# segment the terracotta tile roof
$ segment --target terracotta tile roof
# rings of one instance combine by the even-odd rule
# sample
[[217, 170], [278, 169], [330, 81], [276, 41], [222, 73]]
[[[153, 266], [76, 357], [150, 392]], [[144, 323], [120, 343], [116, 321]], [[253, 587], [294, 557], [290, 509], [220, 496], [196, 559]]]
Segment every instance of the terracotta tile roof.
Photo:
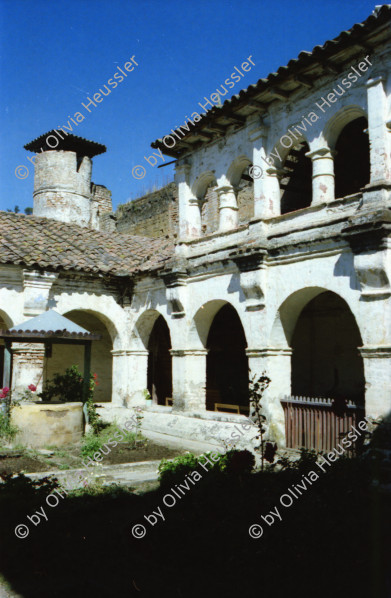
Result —
[[[102, 153], [106, 152], [106, 146], [96, 142], [71, 134], [66, 133], [66, 137], [61, 138], [60, 135], [56, 136], [56, 130], [51, 130], [42, 135], [25, 145], [24, 148], [29, 151], [35, 152], [39, 152], [42, 148], [51, 150], [56, 149], [56, 151], [62, 150], [69, 151], [74, 151], [91, 158]], [[51, 146], [47, 145], [46, 140], [51, 134], [58, 142], [57, 146]]]
[[106, 233], [85, 228], [72, 224], [68, 224], [45, 218], [11, 213], [0, 211], [0, 263], [19, 264], [31, 267], [43, 268], [51, 271], [60, 269], [127, 276], [139, 271], [151, 270], [163, 266], [164, 262], [173, 256], [174, 248], [173, 242], [166, 239], [156, 239], [117, 233]]
[[[328, 72], [327, 67], [336, 73], [342, 72], [346, 62], [350, 64], [353, 60], [353, 54], [359, 57], [374, 53], [376, 41], [368, 43], [367, 38], [383, 28], [383, 39], [389, 39], [389, 23], [391, 19], [391, 4], [378, 5], [369, 17], [361, 23], [356, 24], [348, 30], [342, 31], [336, 38], [327, 41], [322, 45], [315, 46], [311, 52], [305, 51], [300, 52], [297, 59], [290, 60], [286, 66], [282, 66], [277, 70], [224, 101], [222, 105], [213, 107], [186, 133], [181, 129], [181, 139], [176, 140], [174, 148], [168, 150], [161, 137], [151, 143], [151, 147], [159, 149], [165, 154], [175, 158], [188, 153], [190, 143], [191, 149], [197, 148], [201, 142], [206, 143], [199, 133], [203, 128], [208, 132], [209, 138], [213, 134], [213, 140], [217, 136], [215, 124], [223, 130], [232, 124], [232, 116], [243, 119], [237, 126], [242, 126], [246, 116], [254, 112], [266, 115], [270, 104], [274, 101], [276, 96], [273, 92], [277, 89], [288, 98], [289, 94], [301, 88], [310, 86], [323, 74]], [[254, 99], [259, 107], [254, 107], [249, 111], [250, 103]], [[345, 55], [342, 51], [348, 48], [349, 52]]]

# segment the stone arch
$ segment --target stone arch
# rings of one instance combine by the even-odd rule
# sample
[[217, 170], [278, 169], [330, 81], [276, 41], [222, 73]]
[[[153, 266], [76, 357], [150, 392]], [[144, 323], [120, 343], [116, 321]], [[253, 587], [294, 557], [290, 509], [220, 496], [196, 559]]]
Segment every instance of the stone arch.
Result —
[[136, 349], [148, 349], [148, 345], [151, 333], [154, 325], [157, 319], [161, 316], [160, 312], [155, 309], [151, 308], [146, 310], [140, 314], [133, 328], [131, 335], [131, 345]]
[[1, 309], [0, 310], [0, 329], [3, 328], [7, 329], [11, 328], [14, 324], [13, 320], [12, 319], [5, 310]]
[[73, 311], [81, 311], [93, 315], [104, 324], [108, 331], [112, 341], [114, 349], [120, 348], [122, 337], [120, 331], [125, 330], [125, 316], [124, 311], [114, 300], [112, 305], [108, 306], [104, 300], [97, 299], [96, 295], [88, 294], [79, 295], [75, 294], [71, 296], [65, 294], [61, 295], [54, 309], [66, 317], [66, 313]]
[[237, 200], [238, 212], [238, 219], [240, 224], [247, 222], [254, 216], [254, 179], [249, 175], [249, 170], [252, 165], [252, 161], [245, 155], [240, 155], [231, 164], [227, 172], [227, 179], [230, 185], [234, 188]]
[[339, 136], [346, 125], [355, 120], [361, 117], [367, 118], [367, 114], [363, 107], [353, 104], [342, 108], [329, 119], [325, 125], [322, 135], [327, 146], [332, 150], [334, 150]]
[[191, 188], [192, 194], [195, 197], [199, 200], [203, 199], [208, 188], [211, 185], [217, 186], [217, 182], [214, 171], [206, 171], [198, 176], [193, 183]]
[[354, 315], [346, 301], [338, 294], [321, 287], [308, 287], [291, 294], [281, 305], [272, 329], [271, 344], [275, 347], [292, 347], [291, 368], [291, 392], [295, 395], [331, 398], [336, 400], [349, 399], [362, 406], [364, 399], [364, 373], [363, 362], [358, 350], [362, 343], [361, 334]]
[[[112, 398], [112, 375], [113, 361], [112, 357], [113, 343], [113, 324], [111, 327], [111, 333], [106, 323], [108, 319], [93, 310], [72, 309], [63, 313], [64, 316], [87, 330], [101, 335], [101, 340], [97, 341], [92, 341], [91, 354], [91, 372], [97, 374], [98, 378], [98, 384], [95, 389], [94, 398], [97, 402], [109, 402]], [[59, 345], [53, 344], [51, 356], [46, 359], [44, 379], [51, 379], [55, 373], [63, 373], [65, 370], [73, 365], [77, 365], [82, 373], [84, 369], [84, 347], [77, 345]]]
[[[246, 353], [247, 344], [245, 332], [237, 310], [229, 302], [222, 300], [212, 300], [203, 305], [197, 312], [194, 318], [194, 327], [203, 346], [207, 349], [206, 366], [206, 410], [215, 410], [215, 404], [236, 405], [238, 410], [242, 411], [248, 409], [248, 359]], [[216, 407], [220, 410], [225, 410], [225, 407]]]
[[280, 306], [277, 313], [272, 326], [270, 338], [270, 346], [278, 348], [285, 348], [290, 347], [291, 340], [296, 323], [300, 313], [306, 304], [315, 297], [328, 289], [321, 287], [307, 287], [294, 292], [285, 299]]
[[170, 351], [172, 350], [170, 332], [167, 323], [161, 314], [155, 321], [149, 338], [148, 349], [147, 388], [151, 396], [153, 402], [157, 404], [165, 405], [167, 398], [172, 398], [172, 360]]
[[252, 161], [245, 155], [243, 154], [234, 159], [228, 169], [226, 177], [229, 182], [233, 187], [237, 187], [240, 182], [243, 173], [248, 167], [252, 165]]
[[171, 334], [169, 327], [165, 318], [156, 310], [152, 309], [148, 309], [139, 316], [132, 332], [132, 344], [137, 344], [139, 349], [148, 351], [147, 378], [147, 387], [154, 403], [165, 405], [167, 398], [172, 398], [172, 381]]
[[193, 319], [192, 325], [190, 329], [189, 337], [190, 345], [195, 348], [200, 348], [200, 342], [203, 349], [207, 347], [207, 339], [211, 324], [216, 314], [224, 305], [228, 303], [227, 300], [215, 299], [207, 302], [198, 309]]

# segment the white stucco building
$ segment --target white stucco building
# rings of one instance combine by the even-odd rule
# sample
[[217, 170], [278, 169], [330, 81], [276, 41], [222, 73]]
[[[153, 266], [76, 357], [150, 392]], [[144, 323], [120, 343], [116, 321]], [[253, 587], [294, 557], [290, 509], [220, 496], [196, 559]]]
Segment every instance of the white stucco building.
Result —
[[[238, 405], [237, 412], [247, 413], [247, 376], [266, 371], [271, 380], [265, 403], [271, 437], [284, 445], [285, 431], [281, 397], [295, 395], [351, 401], [375, 419], [391, 412], [391, 106], [390, 5], [383, 5], [363, 23], [298, 58], [208, 112], [169, 149], [161, 139], [151, 145], [176, 160], [176, 193], [170, 201], [170, 231], [178, 224], [177, 234], [158, 236], [149, 221], [159, 213], [159, 195], [153, 199], [153, 210], [141, 218], [135, 235], [133, 222], [127, 230], [123, 212], [111, 215], [109, 190], [91, 183], [91, 157], [105, 150], [103, 146], [69, 135], [65, 144], [36, 155], [33, 217], [0, 212], [0, 312], [5, 329], [51, 308], [104, 337], [93, 349], [92, 364], [101, 381], [97, 396], [107, 417], [125, 417], [129, 406], [145, 403], [144, 389], [149, 388], [156, 404], [145, 414], [145, 425], [155, 431], [208, 439], [223, 435], [244, 416], [213, 411], [216, 404]], [[12, 387], [37, 384], [79, 358], [74, 349], [56, 348], [48, 361], [39, 347], [16, 348]], [[26, 146], [38, 152], [44, 136]], [[144, 199], [137, 201], [129, 213], [142, 208]]]

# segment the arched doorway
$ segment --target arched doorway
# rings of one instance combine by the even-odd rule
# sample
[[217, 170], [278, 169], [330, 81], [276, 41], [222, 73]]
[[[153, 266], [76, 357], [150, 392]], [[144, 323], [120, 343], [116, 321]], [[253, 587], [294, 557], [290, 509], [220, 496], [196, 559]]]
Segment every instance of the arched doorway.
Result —
[[[94, 398], [95, 402], [109, 402], [112, 398], [112, 356], [111, 352], [113, 348], [112, 340], [107, 328], [103, 321], [95, 315], [81, 310], [75, 310], [62, 314], [66, 317], [87, 330], [101, 335], [101, 340], [92, 342], [91, 353], [91, 372], [97, 374], [98, 378], [98, 386], [95, 387]], [[65, 370], [73, 365], [77, 365], [80, 371], [83, 372], [84, 366], [84, 347], [75, 345], [53, 345], [51, 357], [46, 359], [45, 375], [45, 379], [51, 379], [55, 373], [63, 373]]]
[[338, 445], [364, 415], [364, 399], [365, 383], [363, 361], [359, 351], [362, 341], [355, 319], [346, 302], [333, 292], [323, 291], [312, 297], [301, 311], [296, 322], [291, 341], [292, 352], [291, 365], [291, 396], [282, 400], [285, 415], [286, 437], [287, 447], [313, 449], [327, 452]]
[[236, 310], [229, 304], [225, 304], [215, 315], [210, 328], [206, 345], [208, 349], [206, 375], [206, 409], [211, 410], [226, 410], [215, 406], [224, 404], [237, 406], [236, 412], [246, 412], [248, 408], [248, 359], [245, 352], [247, 344], [242, 324]]
[[369, 139], [366, 130], [368, 126], [366, 117], [359, 117], [348, 123], [342, 130], [338, 138], [335, 148], [336, 153], [334, 161], [335, 183], [335, 197], [340, 198], [360, 192], [360, 189], [369, 183], [370, 179], [370, 164]]
[[169, 328], [163, 316], [159, 315], [154, 324], [149, 338], [148, 347], [148, 376], [147, 387], [154, 403], [165, 405], [171, 403], [166, 399], [172, 399], [172, 360], [170, 352], [171, 348], [171, 342]]
[[318, 295], [310, 301], [301, 312], [296, 324], [292, 339], [292, 394], [310, 397], [324, 397], [339, 400], [350, 400], [359, 405], [363, 405], [365, 386], [363, 361], [358, 349], [363, 343], [354, 317], [345, 301], [334, 293], [327, 291]]
[[289, 152], [285, 159], [283, 167], [284, 175], [280, 182], [281, 196], [281, 214], [289, 213], [310, 206], [312, 201], [312, 160], [305, 155], [309, 150], [308, 144], [303, 141], [295, 145]]

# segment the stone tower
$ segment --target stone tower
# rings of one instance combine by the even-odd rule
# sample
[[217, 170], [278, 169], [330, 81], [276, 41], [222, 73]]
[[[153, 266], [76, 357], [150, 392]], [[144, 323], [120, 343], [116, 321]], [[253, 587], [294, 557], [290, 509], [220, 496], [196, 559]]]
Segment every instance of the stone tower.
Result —
[[[99, 211], [100, 196], [95, 197], [95, 191], [102, 188], [91, 183], [92, 163], [93, 156], [106, 152], [106, 146], [61, 131], [53, 130], [25, 145], [25, 149], [37, 153], [34, 160], [35, 170], [33, 200], [33, 215], [54, 219], [63, 222], [77, 224], [84, 227], [99, 228], [99, 220], [96, 215]], [[111, 211], [111, 207], [107, 207], [107, 198], [104, 199], [101, 212]]]

